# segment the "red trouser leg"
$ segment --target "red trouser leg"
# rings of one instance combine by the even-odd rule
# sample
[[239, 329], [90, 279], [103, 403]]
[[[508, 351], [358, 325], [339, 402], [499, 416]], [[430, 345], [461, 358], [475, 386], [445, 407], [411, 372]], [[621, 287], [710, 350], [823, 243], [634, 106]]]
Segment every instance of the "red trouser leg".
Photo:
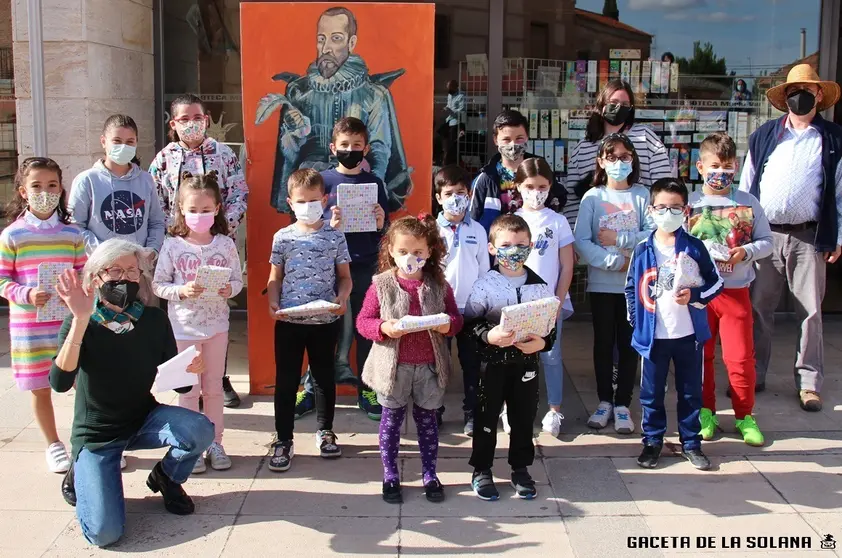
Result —
[[715, 404], [715, 376], [714, 361], [716, 349], [716, 341], [719, 333], [720, 321], [719, 315], [714, 304], [720, 297], [715, 297], [712, 302], [707, 305], [707, 312], [709, 327], [711, 331], [711, 337], [705, 344], [703, 354], [703, 370], [702, 403], [703, 407], [709, 409], [715, 413], [716, 409]]
[[736, 420], [751, 414], [754, 406], [756, 377], [752, 309], [749, 288], [740, 289], [724, 289], [720, 295], [712, 301], [716, 304], [715, 308], [720, 317], [719, 327], [724, 361], [730, 382], [732, 403]]

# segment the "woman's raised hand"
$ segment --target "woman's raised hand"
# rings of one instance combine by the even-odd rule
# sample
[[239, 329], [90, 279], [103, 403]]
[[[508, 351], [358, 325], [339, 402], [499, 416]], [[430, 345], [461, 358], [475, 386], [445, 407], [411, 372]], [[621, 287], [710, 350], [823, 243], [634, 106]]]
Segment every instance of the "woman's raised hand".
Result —
[[93, 312], [94, 301], [94, 297], [90, 288], [85, 288], [82, 284], [76, 271], [67, 268], [59, 277], [56, 287], [56, 291], [69, 309], [74, 317], [80, 320], [87, 320]]

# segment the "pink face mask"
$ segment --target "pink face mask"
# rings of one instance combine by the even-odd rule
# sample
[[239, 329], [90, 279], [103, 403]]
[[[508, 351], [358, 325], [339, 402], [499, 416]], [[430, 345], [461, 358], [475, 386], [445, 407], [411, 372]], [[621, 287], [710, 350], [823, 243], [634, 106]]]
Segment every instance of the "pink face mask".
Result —
[[214, 224], [215, 218], [215, 214], [211, 213], [202, 213], [184, 212], [185, 222], [189, 229], [196, 233], [201, 234], [208, 232]]

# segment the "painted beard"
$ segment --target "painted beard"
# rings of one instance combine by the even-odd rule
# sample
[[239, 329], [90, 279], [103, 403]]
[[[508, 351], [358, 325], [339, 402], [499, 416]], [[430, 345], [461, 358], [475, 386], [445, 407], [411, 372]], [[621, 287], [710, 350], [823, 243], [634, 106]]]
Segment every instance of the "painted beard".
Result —
[[341, 62], [335, 55], [328, 53], [320, 56], [317, 61], [317, 66], [320, 74], [323, 78], [328, 79], [334, 76], [348, 57], [347, 54]]

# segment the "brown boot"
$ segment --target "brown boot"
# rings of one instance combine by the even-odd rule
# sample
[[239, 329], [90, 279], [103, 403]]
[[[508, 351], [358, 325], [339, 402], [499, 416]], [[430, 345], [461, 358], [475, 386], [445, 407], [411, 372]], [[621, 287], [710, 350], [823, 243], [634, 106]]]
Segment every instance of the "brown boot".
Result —
[[800, 390], [800, 405], [803, 410], [810, 412], [817, 412], [822, 410], [822, 402], [818, 393], [811, 390]]

